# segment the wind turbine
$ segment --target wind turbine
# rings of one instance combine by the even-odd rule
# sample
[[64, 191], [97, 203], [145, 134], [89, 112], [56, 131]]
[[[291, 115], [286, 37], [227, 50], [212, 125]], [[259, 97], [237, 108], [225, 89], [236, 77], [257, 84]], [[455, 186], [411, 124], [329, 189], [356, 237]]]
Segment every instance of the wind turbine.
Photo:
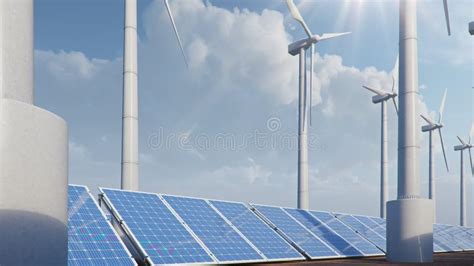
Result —
[[288, 53], [294, 56], [299, 54], [299, 85], [298, 140], [298, 186], [297, 207], [301, 209], [309, 209], [308, 158], [308, 137], [307, 133], [308, 129], [308, 119], [307, 115], [308, 111], [308, 107], [306, 83], [307, 68], [306, 63], [306, 51], [309, 47], [311, 50], [310, 61], [310, 79], [309, 84], [310, 88], [309, 103], [311, 107], [311, 99], [313, 83], [313, 76], [315, 44], [321, 41], [342, 36], [350, 33], [351, 32], [337, 33], [325, 33], [321, 35], [313, 35], [304, 20], [293, 1], [294, 0], [286, 0], [287, 4], [292, 17], [301, 24], [308, 37], [292, 43], [288, 46]]
[[[409, 262], [413, 263], [432, 262], [433, 258], [432, 225], [434, 221], [432, 200], [423, 199], [420, 194], [420, 180], [418, 162], [419, 162], [418, 123], [418, 71], [417, 24], [417, 0], [399, 0], [399, 53], [400, 57], [399, 74], [399, 87], [398, 146], [398, 174], [397, 199], [387, 202], [387, 259], [391, 262]], [[447, 0], [444, 0], [444, 8], [447, 27], [450, 35], [449, 18], [447, 4]]]
[[429, 199], [435, 200], [435, 165], [433, 151], [434, 147], [432, 135], [433, 135], [433, 131], [437, 130], [439, 134], [444, 159], [446, 168], [449, 173], [449, 168], [446, 155], [441, 129], [444, 125], [443, 124], [443, 116], [446, 98], [447, 92], [446, 88], [441, 102], [438, 114], [438, 122], [434, 122], [431, 118], [423, 115], [419, 115], [428, 123], [422, 127], [422, 132], [429, 132]]
[[396, 86], [396, 73], [398, 70], [398, 56], [394, 68], [392, 72], [392, 85], [391, 92], [389, 92], [367, 86], [361, 86], [375, 94], [372, 98], [372, 102], [375, 104], [381, 103], [381, 156], [380, 197], [380, 218], [386, 218], [386, 204], [388, 196], [388, 151], [387, 128], [387, 110], [386, 101], [392, 100], [396, 111], [398, 115], [398, 109], [395, 98], [397, 97]]
[[463, 159], [464, 150], [468, 150], [470, 161], [471, 170], [471, 174], [474, 175], [474, 168], [472, 158], [471, 149], [473, 146], [471, 143], [471, 136], [469, 136], [469, 140], [466, 144], [459, 136], [457, 137], [461, 144], [454, 147], [455, 152], [456, 151], [460, 151], [460, 225], [462, 226], [466, 226], [467, 224], [466, 208], [465, 201], [466, 203], [465, 184], [464, 173], [463, 169], [464, 163]]
[[[138, 147], [139, 143], [138, 134], [138, 97], [137, 76], [138, 72], [137, 67], [137, 0], [125, 0], [125, 16], [124, 39], [123, 86], [122, 144], [121, 175], [121, 188], [127, 190], [139, 190]], [[182, 54], [187, 65], [185, 53], [167, 0], [163, 0], [171, 20]]]

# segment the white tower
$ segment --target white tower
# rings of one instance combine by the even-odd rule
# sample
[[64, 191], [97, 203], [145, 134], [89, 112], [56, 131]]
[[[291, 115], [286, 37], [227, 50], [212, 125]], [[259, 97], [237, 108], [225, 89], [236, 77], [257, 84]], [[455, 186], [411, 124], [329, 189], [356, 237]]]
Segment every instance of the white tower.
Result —
[[125, 0], [125, 16], [124, 39], [123, 80], [123, 111], [122, 122], [122, 151], [121, 174], [121, 188], [127, 190], [139, 190], [138, 144], [138, 113], [137, 60], [137, 0]]
[[417, 38], [417, 1], [411, 0], [400, 0], [399, 21], [399, 54], [400, 58], [399, 67], [399, 91], [398, 150], [398, 191], [397, 200], [387, 202], [387, 259], [392, 262], [431, 262], [433, 254], [433, 205], [431, 200], [421, 198], [420, 194], [419, 157], [419, 151], [420, 147], [418, 141], [419, 132], [418, 121], [418, 71]]
[[471, 149], [473, 146], [471, 143], [471, 137], [469, 137], [469, 141], [466, 143], [459, 136], [457, 137], [461, 144], [454, 147], [454, 150], [460, 152], [460, 226], [467, 226], [467, 219], [466, 196], [466, 191], [465, 186], [466, 181], [464, 175], [464, 150], [468, 150], [469, 158], [470, 160], [471, 172], [474, 176], [474, 169], [473, 165]]
[[67, 210], [68, 138], [67, 125], [61, 118], [47, 111], [34, 106], [34, 0], [0, 0], [0, 238], [0, 265], [67, 265]]

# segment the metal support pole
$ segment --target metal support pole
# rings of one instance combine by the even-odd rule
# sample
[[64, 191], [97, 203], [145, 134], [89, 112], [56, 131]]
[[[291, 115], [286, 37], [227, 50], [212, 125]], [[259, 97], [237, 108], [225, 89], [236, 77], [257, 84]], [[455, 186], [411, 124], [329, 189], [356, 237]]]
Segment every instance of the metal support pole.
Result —
[[306, 60], [305, 49], [301, 47], [299, 54], [299, 91], [298, 134], [298, 194], [297, 207], [300, 209], [309, 209], [309, 199], [308, 176], [308, 156], [307, 129], [308, 129], [306, 97]]

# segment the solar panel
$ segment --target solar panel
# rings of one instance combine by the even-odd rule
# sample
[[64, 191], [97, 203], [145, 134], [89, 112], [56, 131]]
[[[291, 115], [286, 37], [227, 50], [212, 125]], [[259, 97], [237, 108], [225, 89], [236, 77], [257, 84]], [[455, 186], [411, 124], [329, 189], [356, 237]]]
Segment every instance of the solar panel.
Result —
[[160, 199], [158, 195], [154, 194], [106, 189], [100, 189], [104, 194], [104, 199], [121, 220], [130, 233], [131, 239], [143, 254], [143, 260], [147, 259], [150, 264], [169, 264], [210, 263], [215, 262], [188, 229], [183, 225]]
[[474, 248], [474, 243], [470, 237], [463, 228], [465, 227], [457, 226], [448, 226], [447, 231], [448, 234], [456, 241], [457, 245], [461, 247], [462, 249], [466, 251], [473, 250]]
[[378, 223], [377, 223], [370, 218], [366, 216], [358, 215], [351, 215], [354, 217], [358, 220], [364, 225], [374, 231], [379, 235], [384, 237], [385, 238], [386, 233], [386, 229], [383, 227]]
[[362, 223], [361, 221], [350, 215], [337, 214], [336, 217], [339, 219], [348, 226], [350, 227], [365, 238], [371, 242], [379, 248], [386, 252], [386, 243], [385, 234], [382, 236], [372, 230], [375, 227], [379, 228], [383, 230], [380, 226], [376, 224], [375, 226], [371, 227], [369, 227]]
[[282, 208], [258, 205], [253, 205], [260, 215], [261, 215], [276, 228], [279, 232], [296, 245], [310, 257], [313, 258], [322, 258], [341, 257], [336, 252], [331, 249], [328, 245], [323, 242], [294, 219], [285, 212]]
[[260, 255], [258, 251], [251, 246], [248, 241], [241, 236], [238, 231], [234, 230], [205, 200], [201, 199], [172, 196], [164, 195], [163, 198], [175, 211], [193, 231], [202, 241], [217, 259], [221, 262], [251, 262], [264, 261], [265, 259]]
[[214, 200], [210, 200], [209, 202], [231, 223], [256, 247], [260, 250], [267, 259], [272, 260], [304, 260], [305, 258], [277, 233], [263, 221], [258, 217], [242, 203], [218, 201]]
[[285, 208], [285, 211], [289, 214], [309, 230], [317, 236], [332, 248], [336, 252], [340, 255], [348, 257], [352, 257], [363, 256], [364, 254], [353, 246], [347, 241], [329, 228], [316, 218], [307, 212], [303, 210], [299, 209], [295, 209]]
[[385, 227], [385, 219], [378, 217], [368, 217], [378, 224], [383, 227]]
[[68, 265], [136, 265], [131, 255], [114, 231], [104, 215], [86, 187], [83, 186], [69, 185], [68, 190]]
[[433, 227], [433, 235], [435, 243], [436, 243], [441, 247], [447, 251], [462, 251], [462, 248], [459, 247], [453, 237], [448, 234], [447, 234], [446, 230], [449, 228], [444, 225], [440, 224], [434, 224]]
[[314, 211], [310, 211], [310, 213], [320, 220], [334, 231], [340, 235], [367, 256], [374, 255], [383, 255], [384, 253], [374, 245], [358, 234], [351, 229], [331, 214], [327, 212]]

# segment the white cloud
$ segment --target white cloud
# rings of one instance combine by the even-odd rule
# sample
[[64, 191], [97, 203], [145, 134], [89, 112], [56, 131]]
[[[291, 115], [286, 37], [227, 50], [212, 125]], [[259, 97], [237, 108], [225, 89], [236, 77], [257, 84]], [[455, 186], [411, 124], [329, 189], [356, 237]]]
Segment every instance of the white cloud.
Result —
[[89, 59], [81, 52], [74, 51], [66, 52], [62, 50], [56, 53], [51, 51], [36, 51], [35, 55], [35, 59], [38, 60], [43, 67], [47, 68], [49, 73], [59, 80], [67, 80], [67, 81], [79, 79], [91, 79], [100, 71], [101, 67], [110, 62], [99, 59]]

